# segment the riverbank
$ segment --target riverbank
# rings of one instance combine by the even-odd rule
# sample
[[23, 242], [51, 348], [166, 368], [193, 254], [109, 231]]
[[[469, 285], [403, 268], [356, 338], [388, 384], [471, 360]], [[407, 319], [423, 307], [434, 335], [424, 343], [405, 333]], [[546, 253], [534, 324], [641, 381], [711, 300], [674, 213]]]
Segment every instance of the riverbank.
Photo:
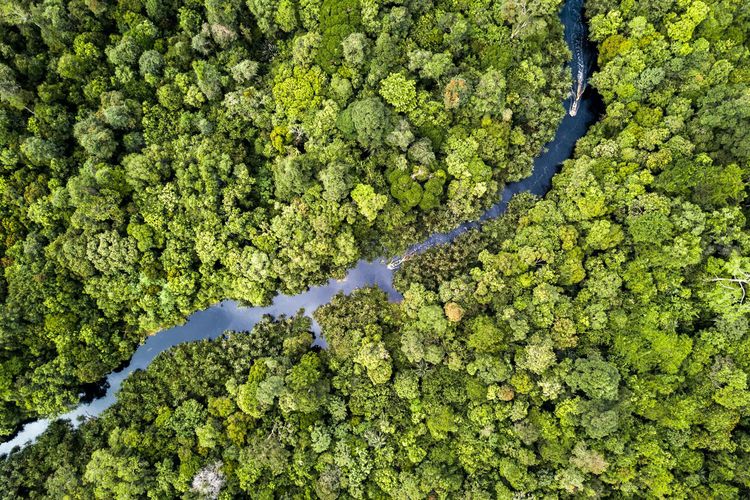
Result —
[[[401, 293], [393, 287], [393, 260], [378, 259], [372, 262], [359, 261], [343, 280], [330, 279], [326, 285], [312, 287], [299, 295], [277, 295], [268, 307], [242, 307], [234, 301], [226, 301], [190, 315], [185, 324], [166, 329], [150, 336], [136, 351], [126, 366], [109, 374], [106, 379], [106, 394], [87, 403], [80, 404], [73, 410], [58, 417], [77, 423], [78, 419], [95, 417], [115, 402], [117, 393], [122, 383], [133, 371], [146, 368], [159, 353], [185, 342], [216, 338], [228, 330], [248, 331], [266, 315], [276, 318], [293, 316], [303, 309], [308, 317], [321, 306], [328, 303], [338, 293], [349, 294], [362, 287], [377, 286], [386, 292], [392, 301], [401, 300]], [[478, 220], [465, 223], [448, 233], [436, 234], [409, 249], [405, 255], [419, 254], [439, 245], [449, 244], [466, 231], [478, 229], [483, 221], [501, 216], [513, 196], [524, 191], [542, 197], [550, 188], [553, 176], [557, 173], [563, 161], [571, 156], [577, 140], [582, 137], [603, 111], [602, 99], [590, 88], [580, 101], [575, 117], [566, 112], [551, 142], [544, 146], [542, 153], [535, 159], [532, 174], [523, 180], [506, 185], [501, 194], [501, 199], [487, 210]], [[559, 14], [565, 29], [565, 37], [574, 58], [570, 66], [571, 79], [575, 79], [580, 69], [595, 57], [591, 43], [577, 39], [587, 35], [587, 30], [581, 26], [583, 4], [578, 0], [569, 0]], [[41, 419], [26, 424], [19, 433], [10, 440], [0, 445], [0, 453], [7, 453], [15, 447], [32, 441], [48, 427], [52, 419]], [[313, 327], [317, 345], [325, 345], [325, 340], [320, 337], [320, 328], [314, 320]], [[563, 104], [567, 112], [574, 100], [571, 95]], [[581, 63], [576, 58], [584, 58]]]

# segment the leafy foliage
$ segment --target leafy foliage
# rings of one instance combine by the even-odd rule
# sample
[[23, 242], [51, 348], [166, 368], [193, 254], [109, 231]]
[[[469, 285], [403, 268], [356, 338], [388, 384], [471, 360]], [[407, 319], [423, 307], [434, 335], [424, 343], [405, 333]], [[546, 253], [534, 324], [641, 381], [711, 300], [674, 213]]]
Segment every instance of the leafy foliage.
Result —
[[[153, 498], [185, 495], [208, 470], [221, 486], [219, 497], [492, 498], [543, 497], [744, 498], [750, 490], [750, 311], [746, 294], [750, 283], [750, 245], [745, 206], [748, 158], [746, 101], [748, 68], [747, 11], [735, 2], [622, 2], [618, 7], [602, 0], [588, 2], [593, 38], [600, 46], [600, 68], [592, 80], [606, 101], [606, 115], [580, 142], [543, 200], [525, 194], [512, 200], [507, 213], [446, 247], [438, 247], [405, 263], [396, 280], [405, 300], [394, 305], [376, 288], [338, 297], [315, 313], [329, 349], [310, 348], [309, 321], [299, 318], [260, 322], [253, 332], [179, 346], [127, 380], [114, 407], [75, 430], [56, 422], [38, 443], [13, 454], [2, 465], [0, 489], [5, 497], [23, 496], [127, 498], [147, 491]], [[444, 163], [443, 174], [458, 193], [464, 183], [496, 175], [474, 130], [454, 125], [442, 137], [439, 152], [410, 142], [405, 158], [429, 165]], [[356, 209], [369, 225], [393, 213], [384, 183], [349, 178], [345, 167], [337, 166], [327, 173], [328, 184], [353, 190]], [[414, 34], [421, 51], [462, 36], [461, 19], [452, 18], [453, 31], [435, 30], [435, 12], [418, 15]], [[543, 20], [530, 15], [526, 2], [503, 2], [513, 38], [543, 36]], [[420, 204], [421, 172], [386, 173], [391, 194], [406, 209]], [[64, 251], [91, 275], [116, 264], [100, 251], [102, 244], [80, 246], [68, 239]], [[387, 108], [404, 97], [385, 85], [347, 104]], [[445, 70], [438, 56], [413, 54], [412, 74], [431, 79]], [[15, 254], [43, 252], [43, 242], [38, 235], [15, 247]], [[361, 145], [352, 116], [330, 120]], [[60, 306], [47, 328], [64, 329], [72, 320]], [[377, 136], [387, 145], [390, 131], [374, 132], [379, 123], [361, 127], [368, 142]], [[448, 97], [461, 110], [462, 87], [456, 82]], [[91, 194], [79, 180], [74, 194], [81, 203]], [[362, 3], [361, 23], [366, 28], [373, 18]], [[417, 132], [434, 145], [432, 134], [413, 121]], [[117, 173], [101, 174], [116, 191]], [[24, 366], [16, 361], [3, 367], [20, 374]], [[506, 88], [498, 78], [484, 88]], [[503, 61], [492, 51], [481, 60]], [[127, 261], [128, 245], [116, 247]], [[296, 218], [297, 228], [310, 216]]]
[[[555, 17], [558, 1], [535, 5], [534, 13], [553, 27], [541, 38], [511, 38], [500, 2], [458, 3], [443, 0], [396, 5], [382, 1], [334, 0], [127, 1], [37, 0], [4, 2], [0, 21], [0, 290], [2, 328], [0, 434], [7, 435], [26, 417], [60, 412], [76, 400], [79, 391], [125, 361], [145, 335], [181, 321], [191, 312], [226, 297], [262, 305], [277, 291], [293, 293], [341, 274], [358, 259], [401, 250], [428, 232], [476, 216], [506, 180], [523, 177], [561, 116], [567, 52]], [[524, 145], [505, 143], [482, 159], [482, 175], [454, 177], [446, 166], [452, 136], [481, 133], [480, 123], [526, 137]], [[471, 87], [490, 89], [470, 97], [484, 106], [443, 106], [444, 87], [457, 75]], [[478, 55], [487, 45], [500, 46], [517, 70], [480, 63]], [[543, 85], [530, 89], [526, 83], [543, 74]], [[429, 23], [443, 26], [438, 32], [424, 32]], [[399, 91], [400, 77], [410, 83]], [[502, 84], [503, 94], [491, 91]]]

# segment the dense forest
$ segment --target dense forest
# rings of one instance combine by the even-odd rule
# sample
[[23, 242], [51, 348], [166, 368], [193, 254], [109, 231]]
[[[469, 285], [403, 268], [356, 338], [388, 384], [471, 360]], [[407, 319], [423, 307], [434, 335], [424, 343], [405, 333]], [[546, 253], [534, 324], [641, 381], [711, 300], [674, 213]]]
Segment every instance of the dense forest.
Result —
[[[746, 196], [750, 165], [750, 5], [742, 0], [587, 0], [590, 35], [600, 51], [592, 83], [607, 105], [603, 117], [578, 144], [545, 197], [517, 196], [504, 216], [405, 263], [395, 279], [405, 299], [394, 304], [376, 287], [339, 297], [315, 313], [329, 347], [313, 348], [308, 318], [265, 320], [249, 332], [230, 332], [219, 340], [178, 345], [126, 380], [115, 406], [77, 428], [58, 421], [39, 440], [0, 463], [0, 496], [11, 498], [443, 498], [747, 498], [750, 492], [750, 237]], [[252, 268], [247, 277], [292, 290], [336, 269], [316, 264], [316, 245], [327, 238], [353, 238], [352, 255], [366, 255], [375, 243], [396, 249], [419, 232], [471, 216], [505, 180], [521, 177], [560, 117], [566, 53], [556, 15], [559, 1], [359, 2], [354, 10], [280, 0], [271, 7], [252, 0], [220, 13], [233, 18], [231, 42], [219, 45], [209, 3], [191, 8], [199, 20], [157, 47], [167, 48], [155, 103], [149, 102], [149, 74], [112, 63], [112, 48], [78, 80], [48, 72], [62, 97], [49, 103], [25, 90], [37, 64], [49, 64], [48, 57], [17, 55], [4, 89], [8, 166], [4, 178], [5, 283], [4, 361], [8, 429], [19, 415], [55, 410], [40, 399], [49, 391], [63, 405], [68, 388], [104, 372], [116, 341], [125, 357], [140, 333], [214, 293], [241, 295], [245, 283], [224, 259], [240, 248], [265, 255], [269, 275]], [[99, 147], [66, 139], [45, 164], [27, 153], [31, 144], [53, 143], [39, 117], [46, 105], [82, 110], [84, 128], [115, 141], [107, 160]], [[120, 19], [116, 48], [146, 19], [163, 29], [183, 14], [159, 20], [152, 2], [121, 1], [117, 8], [90, 1], [66, 12], [69, 20]], [[235, 49], [260, 63], [243, 95], [260, 107], [242, 116], [227, 114], [227, 90], [241, 84], [228, 75], [215, 87], [221, 106], [205, 93], [205, 67], [213, 67], [220, 82]], [[87, 96], [99, 70], [124, 98], [143, 102], [138, 130], [118, 129], [106, 121], [108, 103], [94, 110]], [[56, 41], [37, 10], [10, 9], [4, 39], [53, 55]], [[167, 57], [182, 39], [194, 70], [176, 113], [203, 130], [180, 130], [183, 119], [148, 118], [151, 109], [172, 113], [161, 101], [164, 86], [177, 89], [182, 59]], [[327, 176], [314, 165], [336, 165], [323, 150], [337, 144], [352, 161], [350, 190], [331, 202]], [[448, 76], [431, 80], [411, 59], [413, 51], [456, 54]], [[350, 222], [316, 232], [313, 212], [332, 206], [352, 213]], [[359, 32], [371, 69], [357, 81], [347, 42]], [[502, 84], [503, 110], [482, 107], [482, 74]], [[117, 273], [99, 271], [102, 249], [126, 248], [133, 239], [133, 262], [112, 257]], [[295, 105], [287, 82], [320, 77], [324, 83]], [[247, 242], [235, 233], [205, 238], [205, 231], [232, 231], [236, 218], [255, 213]], [[200, 154], [226, 155], [232, 174], [199, 174], [222, 163], [202, 160]], [[158, 219], [150, 210], [170, 189], [173, 218]], [[270, 61], [247, 37], [278, 42]], [[341, 79], [352, 92], [344, 104], [329, 95]], [[396, 40], [393, 63], [379, 51], [382, 36]], [[444, 178], [434, 204], [423, 202], [431, 180]], [[356, 125], [371, 117], [393, 129], [379, 133]], [[406, 148], [388, 142], [405, 125], [412, 135]], [[58, 72], [68, 56], [86, 58], [59, 41]], [[249, 188], [226, 200], [244, 168]], [[112, 202], [101, 201], [118, 191], [96, 184], [102, 180], [128, 187]], [[215, 49], [197, 63], [198, 39]], [[183, 296], [169, 287], [189, 283], [185, 273], [195, 273]], [[429, 145], [430, 166], [413, 159]], [[188, 104], [191, 95], [205, 96], [198, 108]], [[123, 246], [103, 242], [104, 234], [116, 236]], [[166, 137], [150, 142], [158, 123]], [[150, 168], [132, 171], [134, 156]], [[70, 365], [69, 380], [52, 372]], [[238, 19], [253, 19], [249, 36]], [[153, 235], [146, 246], [136, 226]], [[176, 269], [170, 259], [192, 255]], [[314, 272], [298, 269], [302, 256]]]
[[321, 2], [281, 0], [119, 0], [47, 0], [34, 2], [0, 1], [0, 293], [0, 435], [12, 432], [25, 417], [59, 412], [78, 399], [79, 392], [128, 359], [145, 335], [182, 321], [188, 313], [224, 298], [262, 304], [276, 291], [295, 292], [343, 272], [363, 256], [399, 250], [433, 230], [446, 228], [476, 215], [495, 198], [503, 183], [529, 175], [533, 158], [552, 134], [564, 110], [560, 104], [569, 85], [564, 63], [569, 57], [557, 16], [560, 0], [533, 6], [504, 2], [329, 0]]

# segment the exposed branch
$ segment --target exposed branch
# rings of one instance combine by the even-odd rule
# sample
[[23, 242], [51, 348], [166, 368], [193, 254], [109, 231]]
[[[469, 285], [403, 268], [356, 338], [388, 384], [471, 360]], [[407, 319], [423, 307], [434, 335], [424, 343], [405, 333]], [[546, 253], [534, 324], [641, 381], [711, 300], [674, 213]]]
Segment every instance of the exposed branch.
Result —
[[[735, 283], [739, 285], [742, 292], [742, 296], [739, 304], [743, 304], [747, 294], [746, 286], [750, 286], [750, 274], [742, 272], [743, 277], [724, 278], [716, 277], [708, 280], [712, 282], [723, 283]], [[722, 285], [724, 288], [734, 290], [734, 287]]]

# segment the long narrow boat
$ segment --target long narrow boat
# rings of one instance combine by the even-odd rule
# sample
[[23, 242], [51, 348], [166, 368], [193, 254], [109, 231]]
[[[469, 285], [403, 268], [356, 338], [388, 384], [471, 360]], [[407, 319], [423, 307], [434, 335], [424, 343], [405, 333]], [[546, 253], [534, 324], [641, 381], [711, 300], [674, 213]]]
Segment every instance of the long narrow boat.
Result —
[[583, 78], [579, 78], [576, 84], [576, 88], [573, 94], [573, 99], [569, 111], [570, 116], [576, 116], [579, 108], [580, 102], [587, 85], [586, 82], [585, 73]]

